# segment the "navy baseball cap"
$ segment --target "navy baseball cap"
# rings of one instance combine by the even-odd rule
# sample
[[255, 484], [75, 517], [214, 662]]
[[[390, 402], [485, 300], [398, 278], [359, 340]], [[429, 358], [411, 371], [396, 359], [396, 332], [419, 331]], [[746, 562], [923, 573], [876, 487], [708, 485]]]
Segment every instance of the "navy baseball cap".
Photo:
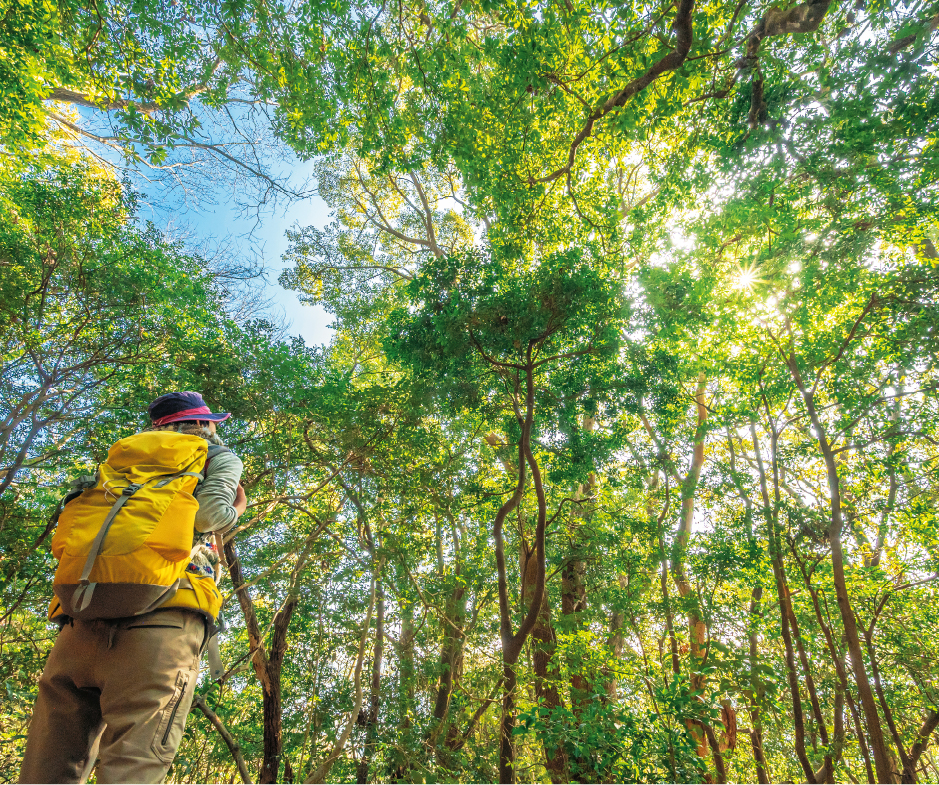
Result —
[[227, 412], [219, 413], [212, 413], [205, 403], [200, 393], [189, 391], [168, 393], [159, 397], [149, 405], [148, 412], [153, 425], [158, 426], [164, 425], [185, 420], [197, 420], [221, 422], [229, 418], [231, 414]]

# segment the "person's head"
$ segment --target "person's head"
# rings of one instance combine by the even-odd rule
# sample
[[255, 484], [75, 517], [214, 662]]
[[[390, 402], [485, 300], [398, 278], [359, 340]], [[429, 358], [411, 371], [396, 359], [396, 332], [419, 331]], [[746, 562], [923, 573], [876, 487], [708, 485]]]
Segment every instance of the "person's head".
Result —
[[229, 418], [231, 413], [212, 413], [199, 393], [190, 391], [166, 393], [152, 402], [148, 408], [152, 429], [163, 430], [170, 430], [202, 436], [208, 439], [216, 437], [217, 424]]

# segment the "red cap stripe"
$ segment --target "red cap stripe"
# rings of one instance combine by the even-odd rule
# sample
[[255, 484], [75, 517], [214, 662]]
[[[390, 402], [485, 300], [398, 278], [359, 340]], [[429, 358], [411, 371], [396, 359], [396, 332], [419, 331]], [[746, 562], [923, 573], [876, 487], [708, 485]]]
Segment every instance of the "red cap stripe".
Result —
[[153, 420], [153, 425], [158, 426], [171, 423], [183, 419], [192, 419], [194, 415], [207, 415], [212, 414], [211, 410], [206, 406], [181, 411]]

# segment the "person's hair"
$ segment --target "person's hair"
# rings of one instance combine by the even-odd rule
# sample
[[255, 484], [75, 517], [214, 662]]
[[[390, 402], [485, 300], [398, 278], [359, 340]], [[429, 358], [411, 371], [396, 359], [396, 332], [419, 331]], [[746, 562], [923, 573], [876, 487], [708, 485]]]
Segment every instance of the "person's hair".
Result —
[[225, 444], [217, 432], [213, 434], [211, 430], [204, 421], [192, 420], [184, 420], [158, 426], [152, 425], [146, 430], [161, 431], [173, 431], [188, 435], [193, 435], [201, 437], [212, 444], [221, 446]]

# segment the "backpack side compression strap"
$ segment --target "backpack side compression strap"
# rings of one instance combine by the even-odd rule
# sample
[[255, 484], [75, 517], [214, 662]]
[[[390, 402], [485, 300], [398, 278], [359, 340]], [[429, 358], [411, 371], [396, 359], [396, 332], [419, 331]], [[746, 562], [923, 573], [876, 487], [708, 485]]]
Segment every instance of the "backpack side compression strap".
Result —
[[212, 680], [216, 681], [220, 681], [226, 672], [221, 657], [217, 630], [211, 636], [207, 644], [206, 650], [210, 673]]

